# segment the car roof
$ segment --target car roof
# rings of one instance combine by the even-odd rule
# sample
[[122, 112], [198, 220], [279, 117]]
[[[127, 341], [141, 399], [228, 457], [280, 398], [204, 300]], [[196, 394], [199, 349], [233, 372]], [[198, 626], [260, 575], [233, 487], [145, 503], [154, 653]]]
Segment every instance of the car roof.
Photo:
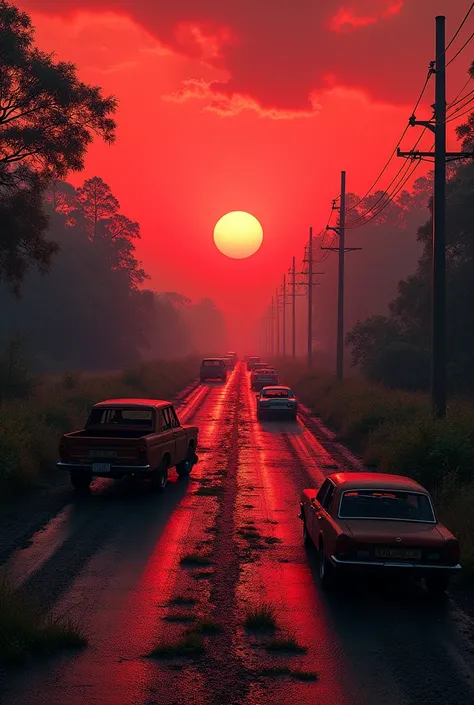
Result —
[[206, 357], [208, 358], [203, 358], [202, 362], [209, 361], [223, 361], [224, 358], [220, 357]]
[[267, 390], [278, 390], [293, 391], [289, 387], [281, 385], [269, 385], [267, 386], [262, 388], [262, 391]]
[[331, 480], [343, 490], [356, 489], [389, 489], [398, 490], [415, 491], [427, 493], [426, 489], [416, 481], [404, 476], [392, 474], [364, 472], [342, 472], [332, 474], [328, 476]]
[[163, 408], [172, 405], [172, 402], [160, 400], [141, 398], [118, 398], [116, 399], [110, 399], [99, 402], [93, 405], [92, 409], [99, 408], [116, 407], [127, 408]]

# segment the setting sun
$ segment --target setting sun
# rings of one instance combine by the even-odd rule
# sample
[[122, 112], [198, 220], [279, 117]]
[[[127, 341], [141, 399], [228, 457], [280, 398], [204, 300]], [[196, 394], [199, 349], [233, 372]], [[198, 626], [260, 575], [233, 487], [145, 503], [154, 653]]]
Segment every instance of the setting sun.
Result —
[[226, 214], [218, 221], [214, 229], [214, 242], [221, 253], [231, 258], [240, 259], [250, 257], [258, 251], [263, 241], [263, 230], [261, 224], [255, 217], [248, 213], [243, 211], [234, 211]]

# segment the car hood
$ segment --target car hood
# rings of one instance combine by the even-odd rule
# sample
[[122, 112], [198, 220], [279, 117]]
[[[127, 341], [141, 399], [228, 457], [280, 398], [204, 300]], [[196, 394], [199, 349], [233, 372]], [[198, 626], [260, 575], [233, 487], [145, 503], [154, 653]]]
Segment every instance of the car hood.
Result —
[[[349, 519], [351, 520], [343, 520], [347, 530], [358, 543], [362, 543], [392, 545], [401, 547], [406, 546], [423, 545], [441, 547], [444, 543], [444, 539], [436, 525], [423, 523], [383, 520]], [[401, 538], [401, 542], [397, 542], [396, 538]]]

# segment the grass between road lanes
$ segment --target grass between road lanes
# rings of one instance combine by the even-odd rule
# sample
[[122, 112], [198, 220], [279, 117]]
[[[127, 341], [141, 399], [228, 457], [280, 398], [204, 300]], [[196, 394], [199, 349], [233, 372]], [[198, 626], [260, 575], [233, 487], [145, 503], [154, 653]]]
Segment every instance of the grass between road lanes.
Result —
[[194, 380], [197, 375], [198, 361], [192, 358], [174, 362], [162, 361], [144, 365], [139, 368], [116, 373], [78, 374], [66, 374], [60, 379], [43, 378], [30, 390], [29, 395], [19, 399], [0, 400], [0, 500], [29, 489], [41, 482], [50, 478], [58, 458], [58, 442], [61, 434], [82, 427], [92, 404], [108, 398], [119, 397], [144, 397], [170, 399]]
[[7, 665], [19, 665], [25, 662], [29, 656], [39, 655], [40, 656], [49, 655], [64, 649], [76, 649], [86, 645], [87, 640], [80, 627], [75, 623], [66, 619], [56, 618], [50, 615], [46, 616], [35, 610], [23, 599], [21, 595], [4, 581], [0, 585], [0, 660]]
[[359, 379], [348, 379], [340, 383], [331, 375], [323, 373], [308, 373], [304, 363], [281, 360], [276, 363], [283, 381], [291, 386], [302, 403], [307, 406], [331, 428], [337, 432], [340, 440], [358, 452], [369, 469], [410, 476], [433, 492], [440, 519], [460, 538], [465, 579], [474, 580], [474, 515], [472, 511], [474, 504], [474, 405], [462, 400], [450, 400], [446, 420], [436, 419], [430, 410], [427, 396], [388, 389]]

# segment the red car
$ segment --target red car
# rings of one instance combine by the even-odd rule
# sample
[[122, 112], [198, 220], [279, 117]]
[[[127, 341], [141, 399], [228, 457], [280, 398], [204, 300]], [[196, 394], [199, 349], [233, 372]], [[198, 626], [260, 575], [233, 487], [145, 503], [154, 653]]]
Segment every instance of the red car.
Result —
[[425, 579], [428, 590], [437, 593], [445, 592], [450, 575], [460, 570], [459, 560], [460, 554], [458, 541], [448, 529], [438, 521], [430, 494], [414, 480], [401, 476], [378, 473], [342, 473], [329, 475], [319, 490], [307, 489], [302, 492], [300, 517], [303, 522], [303, 537], [306, 545], [314, 544], [319, 552], [319, 574], [323, 585], [329, 584], [340, 574], [369, 572], [378, 573], [391, 573]]
[[278, 374], [273, 369], [269, 368], [264, 368], [262, 369], [256, 369], [252, 372], [251, 377], [251, 389], [254, 391], [260, 391], [263, 387], [277, 385], [279, 384]]

